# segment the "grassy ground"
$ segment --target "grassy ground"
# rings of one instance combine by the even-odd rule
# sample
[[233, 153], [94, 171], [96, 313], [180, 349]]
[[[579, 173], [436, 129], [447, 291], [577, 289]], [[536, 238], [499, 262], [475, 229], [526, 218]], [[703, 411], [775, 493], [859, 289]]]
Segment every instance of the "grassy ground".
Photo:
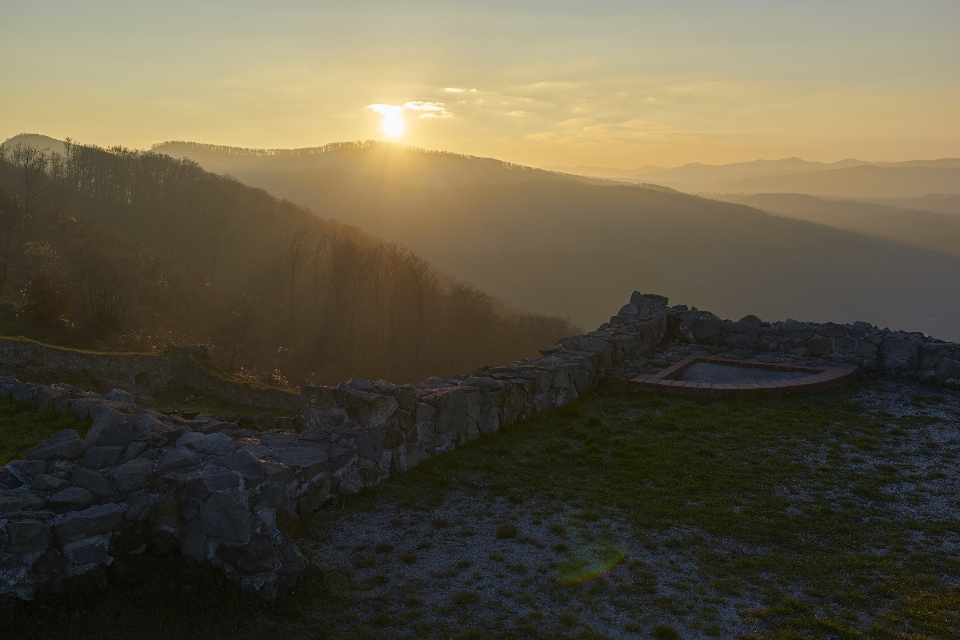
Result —
[[386, 638], [699, 638], [960, 638], [960, 541], [958, 396], [951, 392], [887, 383], [817, 395], [703, 400], [641, 395], [594, 397], [512, 427], [424, 465], [413, 472], [325, 509], [302, 541], [326, 568], [325, 588], [271, 604], [253, 603], [202, 567], [170, 567], [144, 585], [65, 608], [30, 607], [22, 611], [9, 637], [26, 638]]
[[90, 426], [89, 421], [84, 421], [70, 414], [60, 414], [50, 408], [39, 411], [29, 405], [16, 402], [6, 397], [0, 397], [0, 465], [23, 457], [28, 449], [59, 431], [65, 429], [76, 429], [82, 437]]
[[184, 410], [194, 411], [205, 414], [235, 414], [258, 415], [266, 413], [276, 417], [294, 417], [297, 413], [280, 409], [269, 409], [237, 404], [202, 394], [189, 388], [180, 387], [156, 393], [151, 396], [157, 406], [153, 409], [160, 410], [172, 409], [177, 411]]

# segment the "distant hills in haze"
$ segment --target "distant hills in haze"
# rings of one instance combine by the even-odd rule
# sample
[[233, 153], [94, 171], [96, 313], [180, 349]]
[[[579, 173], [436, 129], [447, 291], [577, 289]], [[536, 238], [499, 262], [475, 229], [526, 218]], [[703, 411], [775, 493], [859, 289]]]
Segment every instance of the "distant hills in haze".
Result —
[[9, 148], [13, 148], [16, 144], [21, 143], [28, 145], [36, 149], [57, 153], [62, 155], [65, 151], [65, 142], [48, 136], [37, 134], [28, 134], [24, 133], [13, 137], [2, 143]]
[[[653, 172], [642, 180], [661, 186], [591, 182], [565, 174], [525, 168], [493, 160], [377, 144], [329, 145], [314, 151], [258, 151], [167, 142], [154, 150], [192, 159], [211, 170], [229, 172], [240, 181], [309, 208], [317, 216], [355, 225], [378, 238], [402, 243], [443, 271], [473, 283], [515, 307], [567, 317], [580, 326], [592, 327], [608, 318], [636, 288], [668, 295], [674, 303], [696, 304], [734, 319], [752, 312], [764, 318], [846, 321], [865, 320], [883, 326], [920, 331], [945, 339], [960, 340], [960, 257], [951, 245], [955, 230], [950, 221], [928, 212], [899, 220], [897, 207], [834, 210], [814, 199], [792, 205], [786, 197], [774, 216], [772, 202], [727, 202], [674, 191]], [[809, 176], [857, 169], [954, 171], [947, 160], [939, 166], [853, 166], [744, 178], [743, 167], [717, 174], [705, 164], [685, 169], [689, 175], [733, 181]], [[802, 160], [777, 163], [776, 167], [804, 167]], [[750, 166], [771, 169], [761, 161]], [[911, 224], [922, 228], [907, 234]]]
[[151, 151], [177, 157], [188, 157], [211, 171], [238, 175], [252, 172], [295, 171], [318, 169], [329, 169], [360, 173], [399, 183], [427, 186], [484, 183], [508, 183], [535, 180], [548, 181], [605, 182], [581, 176], [570, 175], [508, 163], [500, 160], [418, 149], [388, 142], [366, 141], [335, 143], [319, 147], [283, 150], [264, 150], [227, 147], [186, 142], [166, 142], [152, 146]]
[[835, 197], [876, 198], [915, 198], [930, 194], [960, 194], [960, 158], [898, 162], [868, 162], [852, 159], [830, 163], [810, 162], [795, 157], [781, 160], [761, 160], [720, 165], [693, 163], [670, 169], [647, 166], [634, 170], [612, 169], [600, 167], [549, 167], [555, 170], [595, 177], [657, 184], [689, 192], [728, 193], [769, 193], [784, 192]]
[[[260, 157], [242, 172], [233, 151], [204, 149], [204, 156], [184, 146], [175, 150], [212, 167], [236, 161], [233, 173], [239, 180], [309, 207], [316, 215], [353, 224], [378, 237], [404, 243], [448, 273], [472, 282], [513, 305], [571, 318], [576, 323], [589, 328], [606, 319], [630, 291], [641, 288], [662, 292], [676, 301], [698, 304], [732, 317], [756, 312], [760, 317], [850, 321], [859, 319], [927, 332], [941, 337], [960, 337], [960, 294], [952, 284], [960, 280], [960, 259], [943, 251], [805, 221], [773, 216], [752, 207], [683, 194], [661, 187], [591, 184], [548, 172], [519, 170], [512, 165], [450, 154], [432, 154], [396, 146], [367, 145], [332, 155], [329, 160]], [[175, 151], [171, 146], [159, 145], [156, 150]]]
[[712, 197], [723, 201], [748, 205], [776, 215], [815, 223], [948, 254], [960, 256], [960, 215], [848, 200], [832, 200], [802, 194], [780, 193], [751, 194], [725, 194]]
[[960, 195], [944, 194], [926, 194], [920, 197], [908, 198], [881, 198], [867, 197], [860, 200], [878, 204], [909, 209], [930, 211], [960, 215]]
[[946, 166], [909, 166], [885, 167], [868, 165], [802, 174], [761, 176], [721, 182], [708, 186], [708, 191], [731, 193], [773, 193], [777, 192], [800, 193], [819, 196], [865, 198], [914, 198], [929, 194], [960, 194], [960, 159], [956, 167]]

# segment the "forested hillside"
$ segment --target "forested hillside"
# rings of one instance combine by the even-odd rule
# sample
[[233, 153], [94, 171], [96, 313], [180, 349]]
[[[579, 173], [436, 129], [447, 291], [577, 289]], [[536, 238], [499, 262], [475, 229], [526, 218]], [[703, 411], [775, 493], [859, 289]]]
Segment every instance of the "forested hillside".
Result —
[[148, 350], [175, 344], [208, 344], [217, 362], [238, 374], [282, 384], [332, 382], [351, 377], [384, 378], [396, 382], [463, 373], [479, 365], [510, 361], [538, 353], [536, 349], [576, 330], [565, 320], [541, 315], [499, 315], [492, 297], [467, 285], [452, 284], [422, 259], [401, 246], [376, 240], [354, 228], [318, 218], [303, 208], [230, 178], [207, 172], [193, 161], [119, 148], [106, 149], [67, 143], [62, 154], [19, 143], [4, 148], [0, 163], [0, 294], [5, 299], [4, 330], [56, 343], [93, 348]]
[[960, 339], [960, 257], [818, 224], [772, 216], [755, 208], [678, 193], [662, 187], [592, 185], [569, 180], [539, 180], [493, 183], [478, 179], [472, 184], [424, 185], [364, 172], [360, 161], [349, 169], [319, 168], [296, 171], [237, 172], [238, 179], [311, 208], [320, 217], [357, 225], [366, 232], [406, 244], [444, 271], [474, 283], [511, 304], [568, 317], [584, 327], [602, 322], [633, 289], [657, 291], [677, 302], [702, 305], [730, 318], [753, 313], [762, 317], [844, 321], [866, 320], [886, 326], [920, 331], [946, 339]]
[[319, 147], [296, 149], [252, 149], [185, 142], [167, 142], [153, 146], [151, 150], [157, 153], [193, 159], [209, 171], [239, 175], [254, 171], [295, 171], [311, 169], [334, 169], [373, 176], [384, 180], [422, 186], [452, 185], [482, 183], [512, 183], [533, 180], [585, 182], [599, 182], [594, 179], [542, 170], [493, 159], [420, 149], [394, 143], [378, 141], [333, 143]]

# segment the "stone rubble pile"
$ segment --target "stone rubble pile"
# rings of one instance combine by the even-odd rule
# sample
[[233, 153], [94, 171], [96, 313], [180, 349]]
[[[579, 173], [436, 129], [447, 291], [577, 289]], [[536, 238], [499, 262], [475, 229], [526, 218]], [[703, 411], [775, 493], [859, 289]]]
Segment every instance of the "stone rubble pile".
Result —
[[302, 419], [279, 424], [202, 416], [190, 419], [137, 408], [132, 395], [118, 389], [102, 396], [63, 385], [37, 385], [8, 378], [0, 380], [0, 395], [74, 414], [94, 421], [83, 439], [73, 429], [59, 432], [0, 470], [0, 594], [28, 600], [88, 583], [135, 582], [155, 566], [157, 559], [172, 553], [215, 564], [249, 590], [268, 596], [317, 578], [319, 571], [300, 551], [296, 542], [301, 522], [335, 495], [353, 493], [503, 426], [572, 401], [598, 384], [605, 372], [657, 348], [669, 329], [664, 297], [633, 294], [634, 315], [585, 335], [569, 337], [542, 351], [543, 355], [506, 366], [485, 367], [463, 377], [399, 386], [382, 381], [354, 380], [333, 387], [304, 387], [301, 391]]

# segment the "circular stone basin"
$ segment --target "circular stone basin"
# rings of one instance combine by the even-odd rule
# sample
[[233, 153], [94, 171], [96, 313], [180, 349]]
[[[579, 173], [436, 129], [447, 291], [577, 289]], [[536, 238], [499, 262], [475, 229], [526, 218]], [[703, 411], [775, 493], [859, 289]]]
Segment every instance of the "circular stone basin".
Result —
[[793, 391], [823, 389], [852, 381], [856, 375], [856, 368], [827, 366], [810, 367], [750, 360], [737, 360], [705, 356], [691, 356], [655, 374], [638, 376], [630, 381], [631, 387], [660, 392], [708, 395], [724, 395], [744, 393]]

